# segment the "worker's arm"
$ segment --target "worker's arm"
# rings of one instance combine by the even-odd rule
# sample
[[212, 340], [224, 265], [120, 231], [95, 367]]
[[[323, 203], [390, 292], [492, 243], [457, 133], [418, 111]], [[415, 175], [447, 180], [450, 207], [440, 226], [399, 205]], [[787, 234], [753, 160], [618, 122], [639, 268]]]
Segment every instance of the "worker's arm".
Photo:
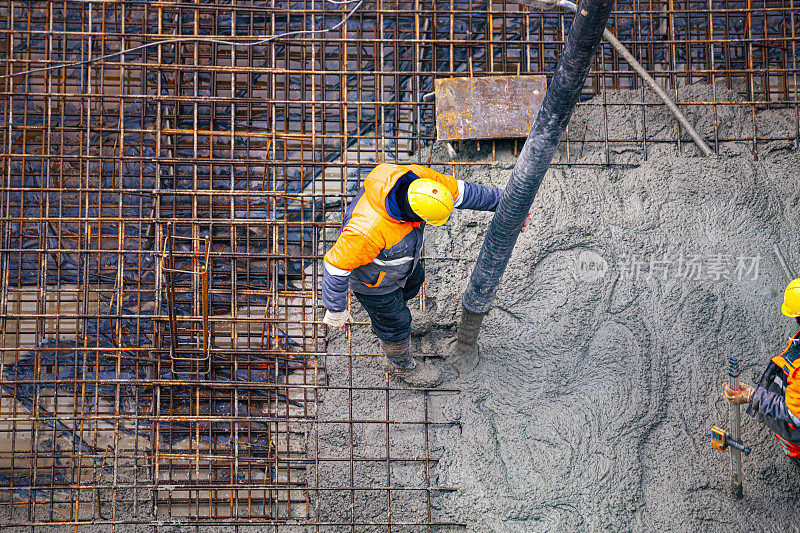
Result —
[[347, 225], [344, 229], [334, 245], [324, 256], [323, 286], [322, 295], [323, 305], [328, 311], [340, 312], [346, 309], [346, 298], [350, 273], [356, 268], [373, 261], [383, 248], [371, 238]]
[[503, 194], [503, 189], [481, 185], [464, 180], [457, 180], [458, 192], [458, 197], [454, 205], [455, 208], [485, 211], [495, 211]]
[[[787, 406], [784, 395], [771, 392], [762, 387], [757, 387], [753, 393], [751, 400], [751, 405], [746, 412], [751, 416], [757, 418], [761, 416], [770, 418], [785, 422], [800, 427], [800, 421]], [[787, 387], [787, 396], [790, 392]]]

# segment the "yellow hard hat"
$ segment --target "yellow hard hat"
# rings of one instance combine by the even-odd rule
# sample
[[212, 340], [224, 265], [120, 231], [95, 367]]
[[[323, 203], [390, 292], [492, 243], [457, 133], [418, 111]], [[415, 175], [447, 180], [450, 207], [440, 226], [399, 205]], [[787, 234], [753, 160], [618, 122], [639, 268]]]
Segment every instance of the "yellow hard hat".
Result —
[[800, 317], [800, 277], [791, 281], [787, 286], [784, 295], [784, 299], [781, 310], [784, 315], [788, 317]]
[[427, 223], [434, 226], [440, 226], [446, 223], [452, 211], [454, 204], [453, 196], [449, 190], [442, 184], [435, 180], [427, 178], [418, 178], [410, 183], [408, 189], [408, 199], [410, 207], [415, 213]]

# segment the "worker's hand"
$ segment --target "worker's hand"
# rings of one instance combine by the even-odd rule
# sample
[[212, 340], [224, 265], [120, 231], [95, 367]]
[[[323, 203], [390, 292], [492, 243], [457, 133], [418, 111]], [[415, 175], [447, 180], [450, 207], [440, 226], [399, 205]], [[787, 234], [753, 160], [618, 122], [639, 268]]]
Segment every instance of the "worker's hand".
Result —
[[526, 218], [521, 228], [520, 233], [524, 233], [529, 223], [530, 216], [530, 212], [526, 217]]
[[754, 388], [744, 383], [740, 383], [740, 390], [736, 391], [731, 389], [728, 383], [723, 383], [724, 390], [721, 394], [726, 401], [732, 405], [750, 404], [754, 391]]
[[323, 323], [333, 328], [344, 328], [345, 324], [353, 322], [352, 316], [348, 309], [341, 311], [336, 311], [326, 310], [323, 320]]

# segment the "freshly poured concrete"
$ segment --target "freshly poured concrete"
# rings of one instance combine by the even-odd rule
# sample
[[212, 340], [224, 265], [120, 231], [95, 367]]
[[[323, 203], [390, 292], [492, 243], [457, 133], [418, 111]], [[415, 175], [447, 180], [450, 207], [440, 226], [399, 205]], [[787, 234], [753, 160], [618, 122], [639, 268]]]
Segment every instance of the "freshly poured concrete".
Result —
[[[320, 486], [370, 486], [373, 492], [323, 491], [318, 499], [320, 519], [386, 522], [388, 505], [394, 520], [426, 521], [426, 492], [393, 490], [388, 504], [386, 486], [459, 487], [458, 492], [431, 492], [433, 521], [465, 523], [468, 531], [679, 530], [716, 531], [733, 526], [757, 530], [798, 530], [800, 503], [795, 493], [800, 472], [784, 457], [767, 429], [744, 415], [743, 438], [754, 450], [743, 462], [744, 500], [728, 498], [729, 457], [713, 450], [708, 442], [711, 424], [727, 427], [728, 407], [718, 396], [730, 352], [743, 359], [743, 380], [751, 383], [796, 327], [778, 311], [786, 278], [772, 252], [777, 243], [800, 273], [800, 159], [792, 141], [776, 140], [760, 146], [756, 157], [750, 143], [720, 142], [718, 158], [702, 158], [689, 142], [681, 147], [649, 144], [645, 162], [641, 143], [611, 144], [610, 160], [623, 166], [555, 166], [548, 172], [534, 204], [529, 229], [520, 237], [479, 340], [481, 361], [477, 369], [443, 384], [461, 393], [430, 393], [428, 419], [449, 423], [430, 427], [427, 446], [440, 461], [395, 463], [387, 476], [385, 462], [355, 461], [351, 481], [350, 462], [330, 462], [311, 472]], [[491, 215], [457, 211], [446, 226], [426, 229], [427, 312], [419, 312], [417, 300], [411, 302], [415, 320], [413, 344], [424, 355], [445, 355], [448, 340], [454, 335], [460, 301]], [[425, 434], [420, 424], [391, 425], [388, 447], [385, 424], [330, 424], [347, 416], [348, 391], [326, 391], [318, 425], [319, 451], [326, 456], [350, 457], [349, 438], [352, 430], [356, 457], [425, 457]], [[752, 133], [754, 124], [749, 106], [691, 107], [686, 114], [713, 147], [715, 121], [720, 140]], [[641, 93], [608, 93], [608, 113], [611, 138], [641, 137]], [[385, 383], [376, 358], [328, 357], [330, 385], [347, 385], [374, 386]], [[498, 145], [493, 166], [455, 166], [457, 177], [502, 187], [515, 161], [510, 144]], [[792, 110], [761, 110], [755, 118], [759, 137], [795, 136], [795, 116]], [[388, 417], [398, 422], [423, 419], [422, 392], [390, 391]], [[331, 338], [330, 353], [378, 353], [378, 343], [367, 327], [355, 327], [350, 343], [340, 332]], [[386, 392], [354, 391], [354, 417], [386, 420]], [[587, 138], [604, 137], [602, 106], [582, 106], [571, 121], [575, 132], [587, 127]], [[646, 110], [648, 139], [674, 136], [675, 121], [661, 105]], [[605, 143], [587, 143], [579, 160], [580, 143], [571, 144], [569, 158], [572, 163], [605, 163]], [[491, 145], [462, 145], [458, 161], [491, 161]], [[687, 88], [693, 101], [712, 100], [708, 85]], [[717, 101], [733, 101], [736, 93], [717, 87]], [[430, 163], [449, 161], [444, 149], [436, 148]], [[354, 299], [355, 318], [366, 321], [366, 315]], [[408, 525], [391, 531], [422, 531], [425, 527]], [[555, 161], [568, 161], [563, 144]], [[329, 531], [350, 531], [349, 526], [331, 525]], [[357, 531], [386, 530], [385, 526], [364, 527]], [[446, 361], [433, 359], [444, 370]]]

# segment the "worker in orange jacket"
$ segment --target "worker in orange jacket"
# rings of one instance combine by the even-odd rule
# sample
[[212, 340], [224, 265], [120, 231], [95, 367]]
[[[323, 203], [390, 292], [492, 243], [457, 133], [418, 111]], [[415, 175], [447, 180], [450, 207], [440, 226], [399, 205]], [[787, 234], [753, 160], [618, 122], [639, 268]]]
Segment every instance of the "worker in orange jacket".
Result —
[[437, 385], [441, 380], [441, 372], [432, 364], [415, 361], [409, 350], [411, 315], [406, 302], [417, 294], [424, 279], [424, 271], [420, 263], [425, 225], [441, 226], [447, 221], [453, 208], [494, 211], [502, 196], [503, 190], [471, 183], [420, 165], [380, 164], [371, 171], [345, 213], [340, 236], [324, 257], [322, 302], [327, 311], [322, 322], [337, 329], [352, 321], [346, 298], [348, 286], [370, 316], [373, 331], [379, 339], [385, 356], [383, 362], [385, 369], [413, 386], [428, 387]]
[[[747, 413], [765, 424], [774, 432], [779, 443], [785, 453], [796, 465], [800, 466], [800, 330], [789, 339], [787, 347], [778, 355], [772, 358], [756, 387], [742, 384], [739, 391], [733, 391], [728, 384], [724, 382], [722, 395], [725, 400], [734, 405], [749, 404]], [[800, 277], [790, 282], [785, 291], [782, 311], [785, 316], [794, 318], [800, 325]]]

